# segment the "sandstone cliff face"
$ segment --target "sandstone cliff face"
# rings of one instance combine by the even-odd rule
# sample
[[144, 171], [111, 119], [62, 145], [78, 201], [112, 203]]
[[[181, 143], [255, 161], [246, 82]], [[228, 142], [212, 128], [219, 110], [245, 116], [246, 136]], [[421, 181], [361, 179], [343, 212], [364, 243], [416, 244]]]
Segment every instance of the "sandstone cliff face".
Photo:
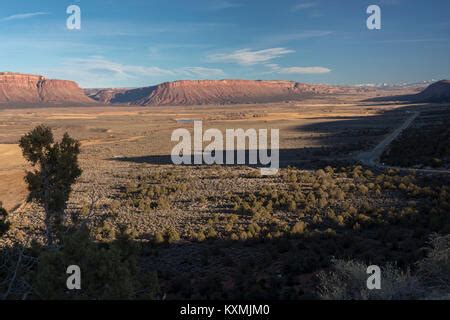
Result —
[[300, 100], [314, 95], [327, 94], [348, 93], [348, 88], [322, 85], [311, 85], [288, 81], [264, 81], [242, 80], [181, 80], [179, 81], [163, 83], [156, 86], [133, 89], [106, 89], [91, 93], [90, 97], [104, 103], [128, 104], [133, 105], [193, 105], [216, 104], [261, 103], [278, 102], [289, 100]]
[[86, 96], [81, 88], [74, 81], [56, 80], [51, 80], [47, 79], [43, 76], [1, 72], [0, 75], [0, 104], [60, 104], [69, 103], [84, 104], [95, 103], [95, 101]]

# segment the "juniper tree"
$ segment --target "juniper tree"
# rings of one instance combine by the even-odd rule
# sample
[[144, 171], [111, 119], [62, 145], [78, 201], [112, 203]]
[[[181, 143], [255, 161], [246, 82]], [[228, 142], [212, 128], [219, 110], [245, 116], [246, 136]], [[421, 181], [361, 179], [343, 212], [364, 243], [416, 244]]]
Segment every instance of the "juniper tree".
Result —
[[25, 178], [29, 192], [28, 201], [35, 201], [41, 205], [45, 212], [45, 223], [47, 242], [47, 246], [52, 246], [54, 242], [54, 235], [59, 235], [62, 226], [64, 214], [73, 184], [82, 172], [78, 164], [78, 156], [80, 152], [80, 143], [71, 138], [66, 132], [60, 142], [55, 142], [52, 131], [48, 126], [40, 125], [22, 137], [20, 143], [24, 158], [35, 168], [31, 171], [28, 171]]

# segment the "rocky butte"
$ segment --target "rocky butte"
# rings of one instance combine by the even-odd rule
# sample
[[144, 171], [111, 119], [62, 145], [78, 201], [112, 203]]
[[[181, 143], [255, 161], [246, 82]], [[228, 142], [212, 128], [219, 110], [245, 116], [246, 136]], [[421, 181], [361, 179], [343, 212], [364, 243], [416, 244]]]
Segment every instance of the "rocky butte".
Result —
[[377, 101], [375, 102], [384, 101], [404, 101], [416, 103], [443, 103], [450, 102], [450, 80], [441, 80], [430, 85], [419, 93], [399, 96], [393, 96], [373, 98], [367, 101]]
[[51, 80], [39, 75], [35, 75], [5, 72], [0, 72], [0, 104], [13, 105], [26, 105], [30, 104], [34, 105], [45, 104], [91, 104], [96, 102], [89, 98], [79, 86], [76, 82], [64, 80]]
[[450, 102], [450, 80], [442, 80], [432, 84], [422, 92], [415, 96], [415, 100], [419, 101], [430, 102]]

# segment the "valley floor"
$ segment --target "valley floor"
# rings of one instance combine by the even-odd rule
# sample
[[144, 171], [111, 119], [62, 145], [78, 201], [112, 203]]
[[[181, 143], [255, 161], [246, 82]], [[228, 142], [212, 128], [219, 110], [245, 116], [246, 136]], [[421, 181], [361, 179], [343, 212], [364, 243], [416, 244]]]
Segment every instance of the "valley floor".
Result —
[[[317, 297], [317, 272], [331, 267], [331, 257], [378, 263], [397, 262], [402, 269], [425, 257], [422, 249], [433, 232], [448, 234], [450, 224], [447, 217], [449, 189], [448, 177], [437, 177], [359, 166], [355, 159], [362, 152], [371, 150], [411, 117], [411, 112], [423, 112], [435, 106], [429, 105], [376, 105], [349, 101], [336, 104], [324, 101], [320, 103], [293, 103], [262, 105], [146, 108], [126, 107], [55, 108], [0, 111], [0, 177], [9, 181], [0, 191], [0, 197], [9, 209], [21, 206], [10, 215], [14, 227], [0, 243], [3, 247], [32, 239], [43, 240], [42, 211], [32, 203], [21, 207], [27, 193], [22, 179], [26, 165], [21, 157], [17, 142], [20, 136], [39, 124], [44, 123], [52, 127], [58, 140], [65, 131], [82, 142], [81, 163], [83, 174], [75, 186], [69, 205], [68, 214], [92, 215], [93, 236], [98, 241], [107, 243], [114, 240], [121, 228], [125, 228], [134, 241], [144, 245], [144, 254], [140, 257], [141, 265], [158, 273], [163, 291], [171, 298], [304, 298]], [[189, 119], [203, 119], [204, 128], [216, 128], [223, 131], [228, 128], [280, 128], [280, 158], [282, 169], [279, 175], [272, 177], [261, 177], [257, 169], [245, 166], [176, 166], [171, 163], [170, 152], [175, 143], [170, 141], [172, 130], [179, 128], [193, 129]]]

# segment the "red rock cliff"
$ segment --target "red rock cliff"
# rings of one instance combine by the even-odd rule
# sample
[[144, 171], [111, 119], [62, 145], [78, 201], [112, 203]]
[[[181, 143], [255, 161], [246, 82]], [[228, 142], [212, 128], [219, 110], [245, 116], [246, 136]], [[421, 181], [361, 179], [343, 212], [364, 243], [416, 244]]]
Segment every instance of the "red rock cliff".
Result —
[[74, 81], [58, 80], [49, 80], [42, 76], [4, 72], [0, 72], [0, 103], [5, 104], [43, 104], [47, 103], [52, 104], [74, 103], [81, 104], [93, 103], [94, 101], [85, 95], [82, 89]]
[[344, 93], [348, 91], [348, 88], [322, 85], [313, 85], [305, 84], [289, 81], [265, 81], [243, 80], [181, 80], [179, 81], [162, 83], [156, 86], [126, 90], [122, 89], [107, 89], [101, 90], [90, 96], [97, 100], [106, 103], [117, 103], [137, 105], [189, 105], [254, 103], [275, 102], [290, 100], [299, 100], [314, 95]]

